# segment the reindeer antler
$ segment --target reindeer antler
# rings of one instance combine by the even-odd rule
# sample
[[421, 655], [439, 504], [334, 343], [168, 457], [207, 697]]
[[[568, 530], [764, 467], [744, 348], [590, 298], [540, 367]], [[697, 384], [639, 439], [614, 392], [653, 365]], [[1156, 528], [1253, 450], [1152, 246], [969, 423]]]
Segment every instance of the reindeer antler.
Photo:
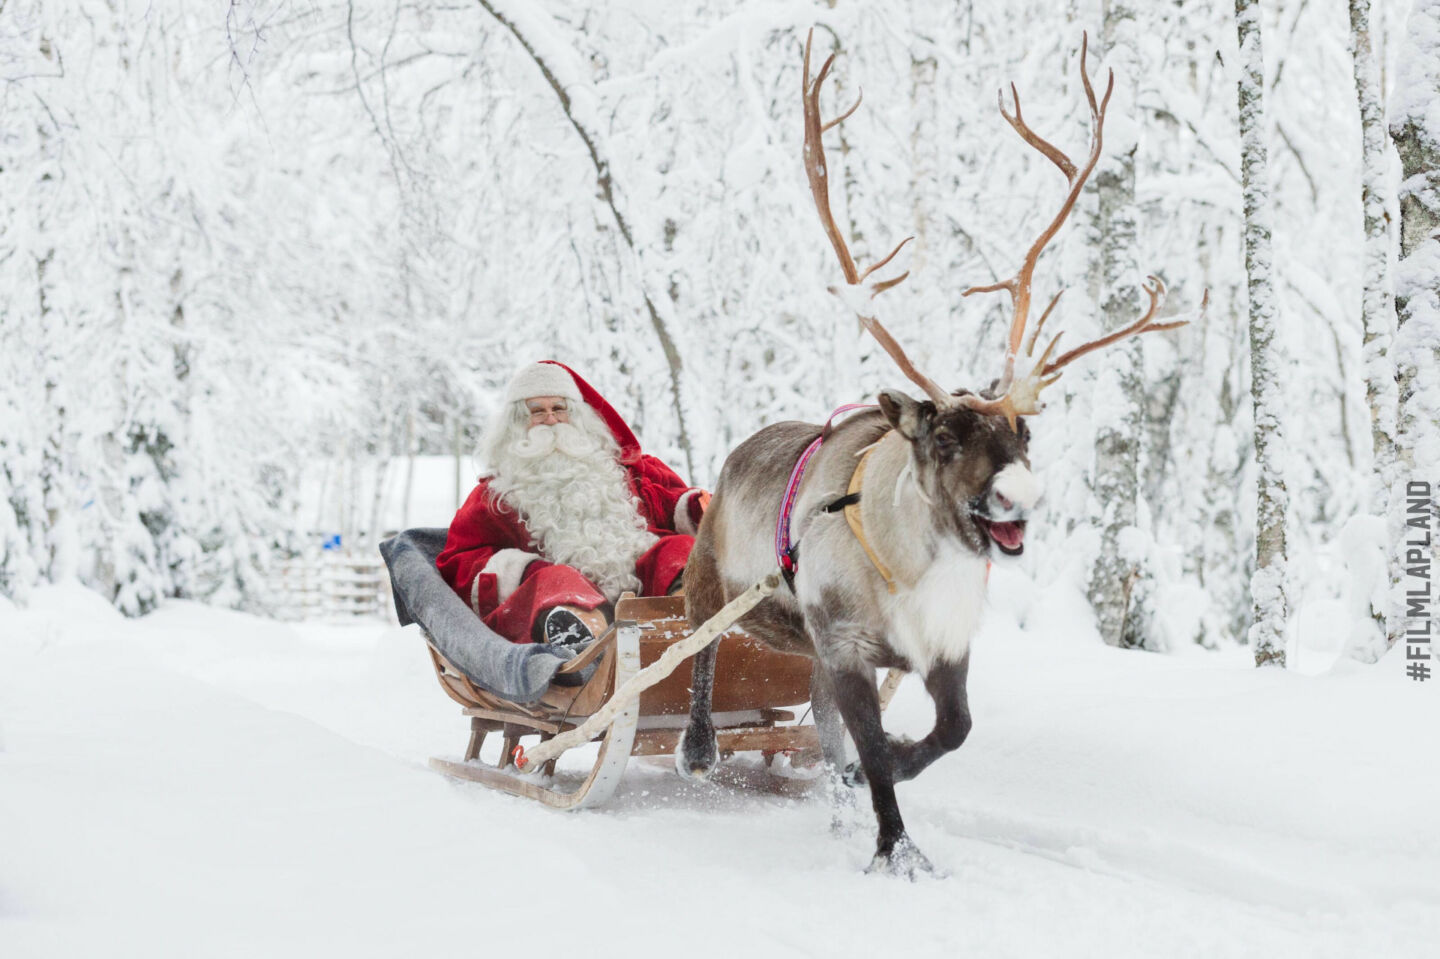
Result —
[[[1190, 321], [1153, 322], [1154, 315], [1163, 299], [1165, 288], [1159, 278], [1150, 275], [1144, 288], [1150, 299], [1148, 311], [1135, 323], [1068, 352], [1047, 363], [1063, 332], [1055, 334], [1030, 371], [1016, 381], [1014, 374], [1015, 364], [1027, 325], [1033, 275], [1040, 254], [1067, 219], [1101, 154], [1104, 122], [1114, 84], [1113, 70], [1109, 71], [1106, 89], [1098, 104], [1087, 68], [1088, 34], [1082, 34], [1080, 71], [1092, 121], [1091, 149], [1083, 167], [1078, 168], [1068, 156], [1032, 130], [1024, 120], [1017, 89], [1011, 84], [1014, 114], [1006, 112], [1002, 93], [997, 95], [1001, 114], [1024, 140], [1053, 163], [1065, 176], [1070, 188], [1059, 211], [1031, 245], [1017, 273], [1004, 281], [966, 289], [961, 295], [1006, 290], [1012, 299], [1012, 321], [1002, 374], [997, 387], [999, 397], [989, 400], [971, 393], [959, 398], [961, 404], [982, 413], [1004, 415], [1014, 430], [1017, 416], [1040, 413], [1039, 393], [1058, 379], [1064, 366], [1083, 355], [1140, 333], [1179, 328]], [[1041, 329], [1061, 296], [1057, 293], [1045, 310], [1025, 346], [1026, 357], [1031, 356]], [[1202, 314], [1208, 302], [1208, 291], [1201, 305]]]
[[[835, 60], [834, 53], [827, 58], [812, 83], [810, 76], [810, 55], [814, 29], [807, 34], [802, 73], [802, 99], [804, 110], [804, 160], [806, 172], [818, 214], [838, 260], [848, 286], [858, 289], [874, 273], [885, 266], [913, 237], [905, 238], [886, 256], [862, 272], [857, 266], [831, 211], [828, 188], [828, 172], [822, 138], [825, 132], [849, 117], [859, 108], [864, 91], [851, 108], [829, 122], [822, 122], [819, 103], [820, 90]], [[864, 311], [858, 298], [848, 297], [862, 325], [888, 353], [907, 377], [918, 386], [938, 405], [952, 404], [956, 399], [917, 369], [894, 338], [877, 318]], [[890, 279], [877, 281], [869, 286], [871, 299], [902, 282], [908, 275], [908, 271]]]

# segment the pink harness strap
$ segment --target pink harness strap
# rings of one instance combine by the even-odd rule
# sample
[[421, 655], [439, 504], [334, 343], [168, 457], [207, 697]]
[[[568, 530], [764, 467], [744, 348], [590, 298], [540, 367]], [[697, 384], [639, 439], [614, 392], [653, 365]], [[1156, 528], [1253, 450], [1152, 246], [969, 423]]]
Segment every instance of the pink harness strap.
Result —
[[789, 576], [793, 575], [797, 565], [794, 557], [795, 547], [791, 535], [790, 523], [793, 506], [809, 460], [822, 444], [831, 423], [835, 418], [855, 410], [875, 408], [876, 404], [846, 404], [832, 412], [820, 434], [803, 452], [792, 471], [785, 491], [776, 525], [775, 546], [777, 560], [783, 572]]

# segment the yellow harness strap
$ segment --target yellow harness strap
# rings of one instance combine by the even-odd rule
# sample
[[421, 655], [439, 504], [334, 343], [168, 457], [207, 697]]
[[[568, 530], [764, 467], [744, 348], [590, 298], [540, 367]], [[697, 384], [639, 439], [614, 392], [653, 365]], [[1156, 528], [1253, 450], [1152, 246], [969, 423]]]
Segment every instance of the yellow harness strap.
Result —
[[[890, 594], [896, 594], [896, 585], [888, 568], [875, 553], [864, 534], [860, 513], [860, 505], [858, 501], [844, 507], [845, 518], [849, 526], [870, 560], [885, 581]], [[852, 475], [847, 491], [847, 495], [859, 494], [862, 489], [865, 468], [874, 446], [865, 452]]]

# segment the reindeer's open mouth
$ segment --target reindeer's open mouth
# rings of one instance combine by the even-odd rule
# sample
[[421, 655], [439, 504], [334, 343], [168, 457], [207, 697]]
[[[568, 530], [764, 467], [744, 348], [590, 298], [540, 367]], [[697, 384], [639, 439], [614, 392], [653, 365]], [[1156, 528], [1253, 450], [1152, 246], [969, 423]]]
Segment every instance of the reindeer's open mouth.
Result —
[[1019, 556], [1023, 551], [1023, 541], [1026, 524], [1024, 520], [1007, 522], [993, 522], [977, 516], [979, 524], [1000, 549], [1002, 553], [1013, 556]]

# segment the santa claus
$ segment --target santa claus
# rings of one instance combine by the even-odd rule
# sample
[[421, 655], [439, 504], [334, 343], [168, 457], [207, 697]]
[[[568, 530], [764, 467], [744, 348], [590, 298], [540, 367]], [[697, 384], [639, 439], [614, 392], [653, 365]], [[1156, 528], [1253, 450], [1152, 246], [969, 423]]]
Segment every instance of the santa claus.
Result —
[[623, 591], [662, 596], [678, 587], [708, 495], [689, 485], [658, 459], [643, 454], [630, 427], [590, 385], [563, 364], [547, 361], [522, 367], [509, 382], [501, 409], [485, 435], [482, 453], [491, 472], [482, 477], [451, 523], [445, 550], [436, 558], [439, 572], [491, 629], [515, 642], [583, 643], [604, 630], [609, 609]]

